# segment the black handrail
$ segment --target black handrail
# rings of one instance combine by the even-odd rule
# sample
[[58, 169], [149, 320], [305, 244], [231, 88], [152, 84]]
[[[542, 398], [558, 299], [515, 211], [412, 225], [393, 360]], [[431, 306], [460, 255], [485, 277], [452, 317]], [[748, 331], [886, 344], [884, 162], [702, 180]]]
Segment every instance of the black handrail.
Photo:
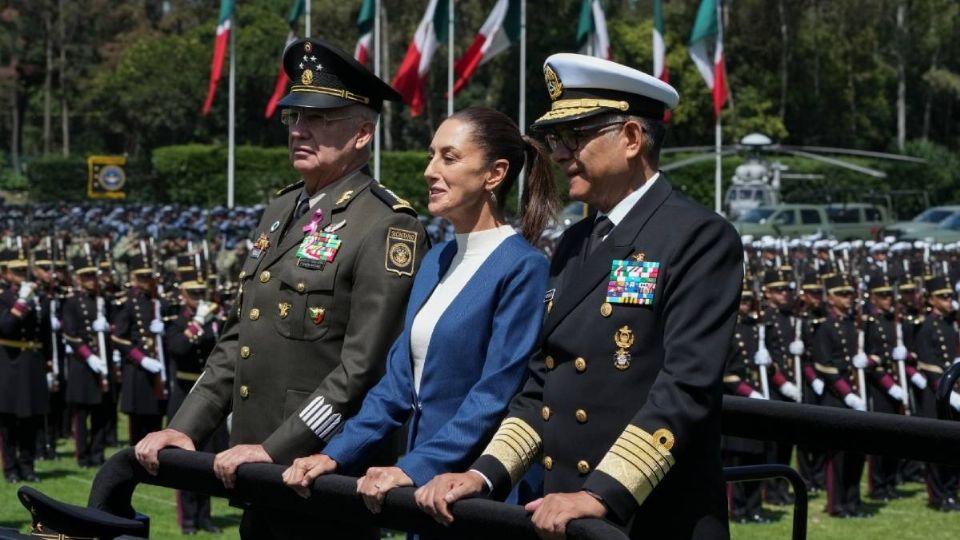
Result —
[[808, 497], [806, 484], [797, 471], [784, 464], [767, 464], [724, 468], [724, 481], [731, 482], [760, 481], [772, 478], [784, 478], [792, 485], [795, 496], [794, 501], [794, 511], [792, 525], [792, 540], [805, 540], [807, 534]]
[[951, 420], [957, 420], [959, 415], [950, 405], [949, 400], [955, 384], [960, 375], [960, 363], [956, 363], [946, 370], [940, 379], [936, 391], [937, 414], [940, 419]]
[[[255, 504], [259, 506], [303, 513], [311, 519], [355, 523], [368, 523], [391, 529], [415, 532], [425, 535], [437, 535], [482, 539], [502, 537], [521, 540], [538, 539], [529, 516], [522, 507], [483, 499], [463, 500], [452, 506], [455, 521], [449, 528], [441, 526], [416, 506], [413, 488], [398, 488], [388, 492], [380, 515], [369, 512], [356, 493], [356, 479], [338, 475], [323, 476], [313, 483], [311, 497], [303, 500], [281, 482], [281, 475], [285, 467], [272, 464], [247, 464], [238, 468], [236, 486], [228, 491], [213, 473], [213, 454], [172, 449], [160, 451], [160, 467], [158, 476], [149, 475], [137, 462], [132, 448], [118, 451], [99, 471], [92, 485], [88, 506], [122, 517], [134, 518], [131, 498], [136, 485], [141, 483], [199, 492]], [[578, 540], [626, 540], [627, 536], [608, 522], [598, 519], [581, 519], [569, 523], [567, 537]]]

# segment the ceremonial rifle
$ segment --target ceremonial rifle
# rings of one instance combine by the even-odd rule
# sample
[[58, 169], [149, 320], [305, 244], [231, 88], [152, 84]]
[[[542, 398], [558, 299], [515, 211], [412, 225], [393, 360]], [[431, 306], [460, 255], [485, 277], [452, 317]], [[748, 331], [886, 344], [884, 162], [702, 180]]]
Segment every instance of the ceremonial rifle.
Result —
[[[105, 319], [105, 311], [104, 300], [100, 292], [99, 280], [97, 279], [95, 283], [97, 314], [98, 319]], [[97, 331], [98, 350], [99, 356], [106, 366], [107, 360], [107, 351], [105, 334], [101, 331]], [[108, 393], [110, 389], [107, 374], [100, 374], [99, 376], [101, 391], [104, 393]], [[89, 242], [84, 242], [84, 251], [88, 261], [93, 264]]]
[[[770, 394], [767, 367], [766, 365], [758, 365], [762, 393], [765, 399], [770, 399]], [[765, 324], [761, 316], [759, 331], [759, 336], [758, 351], [767, 351], [767, 357], [770, 358], [765, 343]]]

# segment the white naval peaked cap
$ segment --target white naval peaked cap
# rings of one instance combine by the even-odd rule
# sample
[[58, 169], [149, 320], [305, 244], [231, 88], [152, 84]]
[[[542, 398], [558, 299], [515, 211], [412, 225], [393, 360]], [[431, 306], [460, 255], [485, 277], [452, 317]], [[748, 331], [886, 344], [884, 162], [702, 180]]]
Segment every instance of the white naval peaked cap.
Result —
[[675, 108], [679, 100], [679, 94], [672, 86], [642, 71], [614, 62], [591, 56], [569, 53], [556, 53], [547, 58], [543, 67], [547, 90], [552, 103], [549, 111], [534, 122], [532, 128], [537, 129], [564, 122], [579, 120], [604, 113], [619, 113], [662, 120], [664, 110]]

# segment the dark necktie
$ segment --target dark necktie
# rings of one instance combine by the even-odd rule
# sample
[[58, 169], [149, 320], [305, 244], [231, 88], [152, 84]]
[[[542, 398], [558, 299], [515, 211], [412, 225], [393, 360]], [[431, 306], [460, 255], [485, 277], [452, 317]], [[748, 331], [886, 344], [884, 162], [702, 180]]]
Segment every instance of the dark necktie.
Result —
[[296, 206], [294, 213], [294, 221], [298, 220], [309, 211], [310, 207], [310, 202], [309, 198], [305, 197], [299, 200], [297, 207]]
[[612, 221], [606, 216], [601, 216], [600, 218], [596, 219], [593, 225], [592, 231], [587, 243], [586, 255], [588, 256], [592, 254], [602, 242], [605, 236], [609, 234], [613, 227]]

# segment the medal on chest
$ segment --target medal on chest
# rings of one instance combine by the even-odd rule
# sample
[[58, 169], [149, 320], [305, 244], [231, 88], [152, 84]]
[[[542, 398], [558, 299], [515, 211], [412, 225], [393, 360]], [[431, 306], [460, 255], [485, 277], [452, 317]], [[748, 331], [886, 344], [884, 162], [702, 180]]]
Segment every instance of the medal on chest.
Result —
[[250, 251], [250, 256], [255, 259], [259, 258], [270, 246], [270, 242], [267, 233], [260, 233], [258, 238], [254, 245], [254, 249]]
[[321, 231], [306, 234], [298, 249], [296, 255], [298, 259], [298, 266], [310, 269], [322, 269], [325, 264], [333, 262], [340, 247], [342, 242], [339, 236], [335, 234]]
[[616, 259], [612, 261], [607, 289], [606, 300], [609, 304], [654, 305], [654, 294], [659, 273], [660, 262], [644, 261], [639, 256], [640, 260], [634, 259], [628, 259], [624, 260]]
[[614, 366], [619, 370], [625, 370], [629, 368], [631, 363], [632, 357], [628, 349], [633, 345], [635, 338], [630, 328], [625, 325], [618, 330], [614, 335], [614, 340], [615, 344], [618, 348], [614, 355]]

